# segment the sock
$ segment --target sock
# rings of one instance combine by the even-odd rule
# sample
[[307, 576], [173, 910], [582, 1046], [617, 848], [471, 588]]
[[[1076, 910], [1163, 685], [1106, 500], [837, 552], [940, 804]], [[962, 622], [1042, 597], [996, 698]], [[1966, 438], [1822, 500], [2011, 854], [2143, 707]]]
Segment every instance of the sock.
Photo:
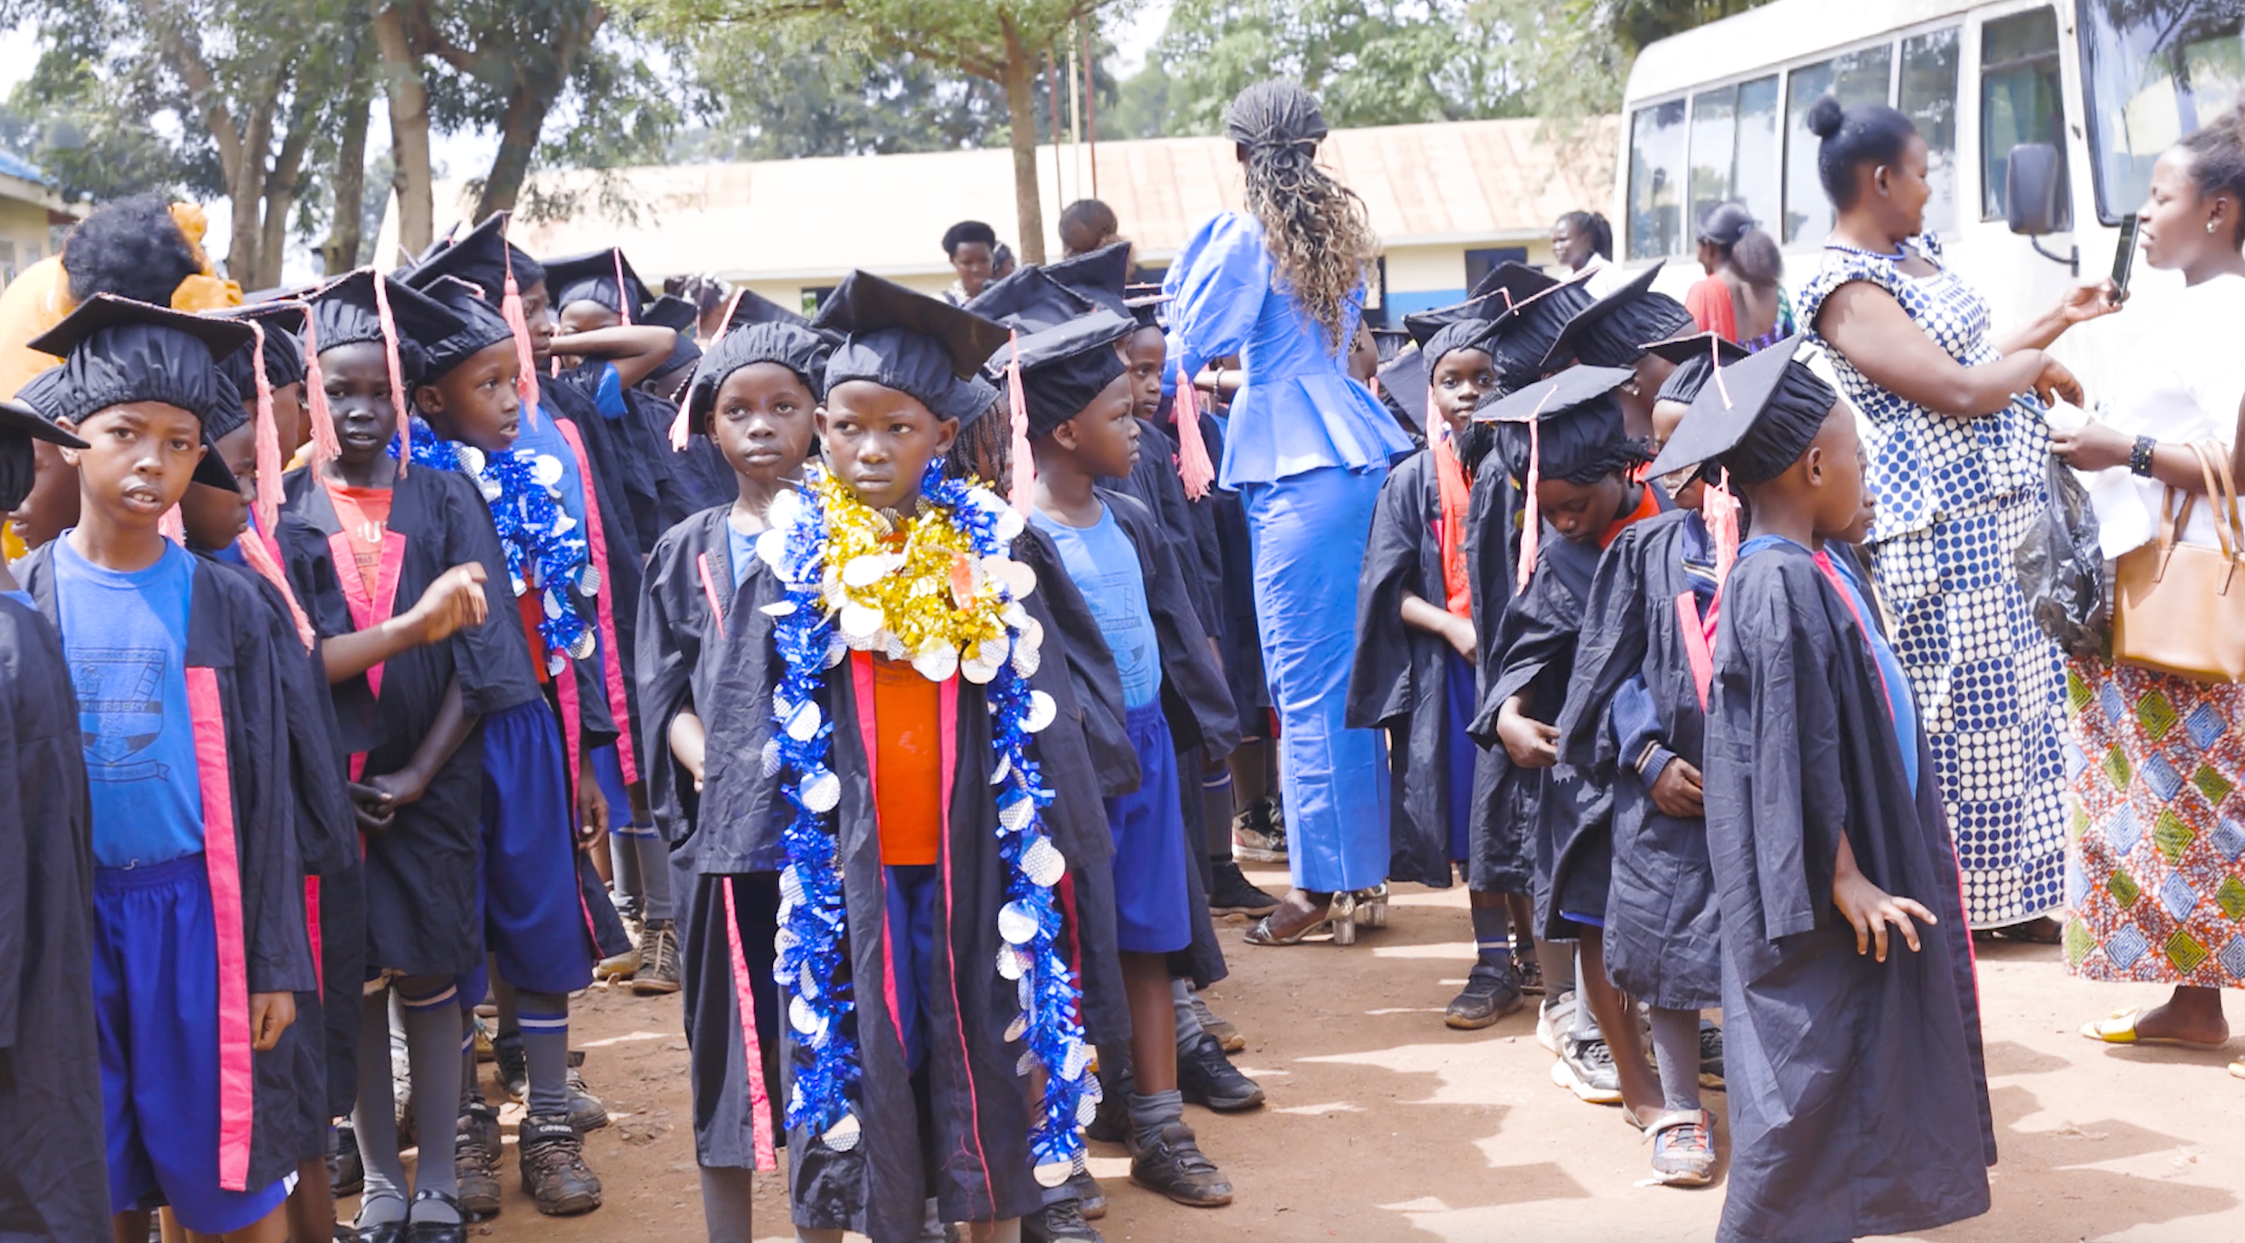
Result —
[[1603, 1038], [1591, 1010], [1588, 991], [1584, 986], [1584, 960], [1578, 945], [1574, 951], [1575, 997], [1571, 1035], [1578, 1040], [1594, 1040]]
[[357, 1103], [352, 1120], [366, 1178], [356, 1225], [363, 1228], [404, 1220], [407, 1213], [407, 1185], [399, 1152], [392, 1071], [388, 1054], [390, 1037], [389, 990], [362, 998], [359, 1043]]
[[533, 1117], [567, 1116], [570, 1108], [566, 1084], [568, 1049], [568, 1004], [566, 995], [516, 991], [516, 1012], [521, 1028], [529, 1081], [528, 1114]]
[[668, 923], [673, 917], [672, 886], [667, 844], [651, 825], [646, 827], [634, 826], [630, 841], [637, 863], [635, 870], [641, 882], [641, 918], [647, 924]]
[[1477, 967], [1502, 972], [1509, 970], [1512, 960], [1509, 911], [1500, 903], [1487, 906], [1475, 905], [1470, 908], [1471, 920], [1478, 956]]
[[516, 992], [512, 985], [498, 976], [494, 970], [491, 980], [491, 990], [496, 1010], [496, 1024], [498, 1037], [519, 1037], [520, 1031]]
[[1189, 982], [1183, 979], [1172, 979], [1172, 986], [1177, 1044], [1180, 1050], [1188, 1049], [1198, 1044], [1203, 1031], [1200, 1020], [1191, 1002]]
[[1653, 1007], [1650, 1011], [1652, 1039], [1666, 1111], [1697, 1111], [1701, 1106], [1698, 1076], [1700, 1058], [1699, 1017], [1696, 1011]]
[[1171, 1090], [1150, 1094], [1129, 1093], [1128, 1108], [1133, 1134], [1141, 1148], [1158, 1139], [1162, 1129], [1166, 1124], [1183, 1121], [1183, 1102], [1180, 1090]]
[[1207, 852], [1210, 862], [1219, 867], [1233, 863], [1232, 848], [1229, 834], [1234, 802], [1234, 783], [1229, 769], [1220, 767], [1204, 775], [1201, 796], [1207, 840]]
[[699, 1170], [701, 1195], [709, 1243], [755, 1243], [751, 1220], [753, 1205], [753, 1172], [747, 1169], [700, 1166]]
[[[456, 1077], [460, 1072], [460, 1012], [455, 984], [447, 978], [431, 994], [417, 996], [403, 984], [399, 986], [409, 1057], [417, 1096], [423, 1101], [438, 1102], [458, 1099], [461, 1087]], [[455, 1128], [444, 1126], [440, 1117], [426, 1117], [419, 1127], [415, 1192], [439, 1191], [456, 1197]], [[458, 1221], [457, 1214], [440, 1202], [430, 1201], [418, 1205], [419, 1220], [434, 1222]]]

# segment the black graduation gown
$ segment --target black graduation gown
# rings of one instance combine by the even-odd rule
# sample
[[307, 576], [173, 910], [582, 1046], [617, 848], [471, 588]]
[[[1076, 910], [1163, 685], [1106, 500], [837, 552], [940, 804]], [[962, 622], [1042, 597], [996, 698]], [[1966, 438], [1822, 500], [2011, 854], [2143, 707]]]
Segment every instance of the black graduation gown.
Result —
[[[1210, 534], [1209, 572], [1213, 574], [1221, 623], [1216, 631], [1226, 678], [1244, 738], [1270, 737], [1269, 710], [1272, 702], [1264, 663], [1255, 602], [1251, 542], [1240, 494], [1213, 485], [1207, 497]], [[1202, 415], [1203, 438], [1212, 462], [1222, 462], [1225, 427], [1214, 415]]]
[[[1826, 1240], [1921, 1231], [1988, 1211], [1987, 1168], [1996, 1158], [1971, 952], [1956, 863], [1930, 751], [1919, 731], [1919, 786], [1910, 789], [1876, 661], [1844, 598], [1826, 583], [1807, 550], [1787, 544], [1741, 558], [1725, 583], [1706, 733], [1707, 832], [1720, 910], [1732, 1155], [1720, 1239], [1737, 1241]], [[1886, 891], [1922, 902], [1940, 921], [1917, 929], [1923, 949], [1915, 954], [1893, 937], [1886, 964], [1855, 952], [1854, 937], [1829, 896], [1839, 841], [1844, 832], [1863, 874]]]
[[[1488, 810], [1473, 823], [1467, 885], [1476, 892], [1533, 893], [1528, 835], [1543, 774], [1515, 769], [1494, 732], [1495, 710], [1485, 693], [1499, 669], [1503, 620], [1517, 589], [1516, 569], [1522, 513], [1516, 488], [1505, 471], [1492, 465], [1478, 471], [1470, 486], [1464, 547], [1478, 649], [1476, 668], [1483, 699], [1469, 731], [1483, 749], [1475, 767], [1473, 793], [1475, 804]], [[1546, 542], [1560, 538], [1547, 529], [1542, 535]]]
[[[1020, 1048], [1003, 1037], [1017, 1010], [1016, 992], [995, 971], [997, 909], [1004, 901], [1003, 863], [995, 848], [995, 808], [989, 783], [989, 715], [981, 688], [962, 682], [958, 695], [957, 756], [948, 837], [954, 921], [938, 910], [934, 932], [940, 958], [962, 965], [954, 980], [940, 963], [926, 990], [931, 1031], [965, 1039], [931, 1039], [923, 1073], [930, 1113], [923, 1119], [883, 989], [883, 877], [867, 760], [859, 734], [852, 678], [826, 678], [826, 716], [834, 722], [829, 763], [844, 785], [835, 817], [848, 911], [847, 928], [861, 1073], [857, 1102], [864, 1132], [854, 1151], [837, 1154], [798, 1130], [789, 1133], [792, 1212], [798, 1225], [856, 1230], [882, 1240], [916, 1238], [927, 1194], [936, 1195], [943, 1220], [992, 1220], [1019, 1216], [1042, 1204], [1042, 1190], [1031, 1177], [1026, 1128], [1028, 1081], [1015, 1074]], [[764, 605], [781, 598], [776, 579], [760, 567], [742, 585], [732, 617], [749, 621], [721, 647], [713, 706], [704, 711], [710, 737], [695, 849], [700, 866], [774, 872], [785, 864], [779, 836], [791, 811], [779, 777], [763, 772], [762, 751], [771, 733], [770, 696], [781, 671]], [[1031, 529], [1015, 542], [1014, 556], [1039, 570], [1039, 587], [1023, 605], [1045, 628], [1043, 658], [1030, 683], [1053, 697], [1059, 713], [1032, 744], [1044, 784], [1058, 796], [1043, 812], [1048, 830], [1080, 883], [1104, 871], [1112, 851], [1079, 705], [1063, 651], [1072, 626], [1088, 624], [1088, 611], [1058, 568], [1057, 554]], [[1078, 897], [1076, 960], [1086, 975], [1113, 969], [1112, 915], [1103, 936], [1092, 918], [1099, 904]], [[1086, 984], [1086, 1035], [1098, 1042], [1097, 990]], [[783, 1024], [782, 1062], [791, 1076], [798, 1052]], [[1072, 607], [1085, 616], [1064, 626], [1054, 615]]]
[[[571, 424], [584, 444], [588, 500], [599, 508], [608, 557], [601, 564], [601, 594], [607, 598], [616, 639], [615, 647], [635, 759], [648, 754], [650, 736], [640, 723], [633, 663], [636, 658], [636, 628], [646, 551], [667, 527], [641, 533], [626, 504], [627, 489], [647, 477], [644, 462], [620, 448], [614, 422], [602, 417], [588, 392], [563, 378], [541, 378], [541, 410]], [[587, 625], [598, 626], [598, 601], [591, 601], [581, 610]], [[600, 688], [602, 706], [607, 706], [605, 682], [591, 676], [589, 680]]]
[[[304, 920], [303, 875], [298, 858], [282, 660], [269, 609], [256, 590], [232, 575], [198, 565], [191, 589], [186, 666], [211, 670], [215, 677], [225, 738], [240, 886], [239, 899], [248, 993], [306, 993], [317, 986]], [[294, 1051], [285, 1044], [253, 1056], [252, 1122], [246, 1185], [264, 1187], [293, 1171], [303, 1155]], [[59, 624], [51, 542], [15, 565], [16, 575], [50, 623]], [[94, 1045], [86, 1028], [76, 1038]]]
[[91, 956], [92, 877], [91, 828], [78, 707], [58, 636], [46, 620], [17, 600], [0, 597], [0, 965], [0, 1113], [9, 1123], [0, 1133], [0, 1239], [63, 1243], [108, 1238], [110, 1216], [99, 1043], [95, 1038]]
[[603, 510], [610, 527], [628, 530], [635, 548], [646, 550], [677, 521], [693, 512], [680, 500], [666, 424], [656, 438], [645, 407], [635, 407], [626, 394], [621, 412], [611, 417], [598, 405], [597, 394], [606, 363], [590, 360], [560, 375], [541, 378], [541, 397], [579, 427], [596, 468], [608, 480], [621, 508]]
[[[1645, 782], [1665, 766], [1668, 754], [1702, 770], [1705, 723], [1676, 600], [1695, 589], [1683, 569], [1684, 550], [1706, 548], [1707, 536], [1696, 511], [1678, 510], [1632, 524], [1604, 552], [1585, 604], [1565, 707], [1559, 718], [1561, 762], [1610, 798], [1610, 885], [1604, 911], [1604, 961], [1615, 984], [1637, 999], [1668, 1009], [1696, 1010], [1720, 1005], [1719, 923], [1703, 818], [1678, 819], [1665, 814], [1650, 800]], [[1657, 720], [1657, 750], [1640, 774], [1641, 747], [1616, 738], [1612, 710], [1616, 697], [1633, 677], [1641, 678]]]
[[[433, 725], [448, 685], [457, 677], [466, 710], [481, 717], [540, 697], [502, 552], [482, 496], [473, 482], [461, 474], [421, 467], [396, 479], [385, 539], [402, 541], [395, 608], [409, 609], [433, 580], [455, 564], [482, 562], [489, 615], [483, 625], [458, 632], [442, 644], [413, 648], [383, 664], [378, 699], [365, 673], [330, 687], [347, 753], [365, 753], [364, 775], [390, 773], [405, 765]], [[364, 840], [368, 974], [392, 969], [413, 976], [466, 975], [484, 962], [478, 867], [482, 789], [482, 738], [479, 722], [433, 778], [421, 798], [398, 809], [390, 830]], [[357, 631], [340, 575], [358, 575], [355, 564], [338, 565], [330, 544], [341, 528], [332, 500], [310, 467], [287, 475], [279, 538], [298, 600], [323, 638]]]
[[[1448, 680], [1457, 652], [1443, 638], [1403, 624], [1400, 605], [1406, 592], [1440, 607], [1447, 595], [1438, 532], [1440, 509], [1436, 464], [1431, 453], [1423, 449], [1394, 466], [1383, 484], [1372, 522], [1358, 589], [1357, 639], [1345, 721], [1352, 728], [1386, 728], [1391, 771], [1390, 878], [1441, 888], [1451, 885]], [[1475, 837], [1485, 833], [1490, 804], [1477, 801], [1472, 810]]]
[[665, 524], [640, 546], [651, 547], [654, 539], [697, 513], [737, 497], [738, 480], [712, 436], [690, 436], [684, 449], [674, 449], [670, 434], [678, 413], [677, 403], [649, 391], [637, 387], [625, 391], [625, 399], [632, 420], [634, 441], [669, 456], [665, 464], [671, 485], [661, 490], [657, 516]]

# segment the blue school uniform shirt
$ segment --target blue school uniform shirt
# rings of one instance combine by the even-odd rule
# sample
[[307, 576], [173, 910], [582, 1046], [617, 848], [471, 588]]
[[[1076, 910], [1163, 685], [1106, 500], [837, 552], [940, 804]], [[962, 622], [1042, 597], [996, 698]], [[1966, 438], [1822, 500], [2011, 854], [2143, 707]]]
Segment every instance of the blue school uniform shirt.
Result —
[[572, 448], [557, 426], [554, 417], [535, 405], [522, 411], [515, 447], [529, 450], [535, 454], [555, 458], [561, 465], [561, 503], [566, 513], [578, 524], [577, 533], [583, 535], [586, 515], [585, 483]]
[[756, 545], [759, 533], [744, 533], [736, 524], [732, 515], [728, 513], [725, 522], [728, 538], [728, 556], [734, 588], [737, 592], [757, 557]]
[[79, 705], [96, 862], [104, 868], [146, 867], [200, 852], [204, 847], [201, 793], [185, 677], [188, 626], [196, 558], [168, 540], [158, 561], [143, 570], [122, 573], [89, 563], [61, 538], [53, 562], [64, 652]]
[[1134, 545], [1104, 503], [1099, 521], [1089, 528], [1072, 527], [1033, 510], [1030, 520], [1053, 540], [1062, 558], [1063, 567], [1086, 600], [1119, 671], [1125, 708], [1135, 709], [1158, 702], [1162, 674], [1158, 644], [1147, 601], [1142, 568]]

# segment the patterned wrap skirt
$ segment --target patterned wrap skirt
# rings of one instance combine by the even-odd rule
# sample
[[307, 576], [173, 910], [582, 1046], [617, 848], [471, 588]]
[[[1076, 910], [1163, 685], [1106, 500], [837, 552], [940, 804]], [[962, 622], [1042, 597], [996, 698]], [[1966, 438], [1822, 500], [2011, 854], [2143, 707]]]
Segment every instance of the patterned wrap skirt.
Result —
[[2067, 681], [2070, 734], [2067, 757], [2075, 803], [2066, 875], [2068, 972], [2088, 979], [2208, 987], [2245, 987], [2245, 687], [2199, 683], [2132, 667], [2070, 662]]

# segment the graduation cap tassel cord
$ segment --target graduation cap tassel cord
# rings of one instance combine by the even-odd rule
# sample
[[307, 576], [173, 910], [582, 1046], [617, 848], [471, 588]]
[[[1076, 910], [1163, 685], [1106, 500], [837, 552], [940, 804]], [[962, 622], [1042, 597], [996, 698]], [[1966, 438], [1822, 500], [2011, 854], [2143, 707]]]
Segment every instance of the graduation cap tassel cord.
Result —
[[1736, 560], [1740, 539], [1740, 504], [1729, 488], [1729, 473], [1726, 468], [1718, 481], [1710, 481], [1703, 490], [1702, 513], [1714, 544], [1716, 581], [1720, 588]]
[[254, 437], [255, 461], [259, 484], [254, 507], [260, 532], [273, 532], [277, 523], [281, 476], [283, 471], [277, 426], [273, 408], [273, 395], [264, 355], [266, 337], [263, 325], [253, 319], [248, 322], [253, 334], [252, 374], [254, 378], [256, 405]]
[[1530, 444], [1529, 464], [1525, 484], [1525, 503], [1518, 570], [1517, 591], [1525, 592], [1535, 567], [1540, 539], [1540, 508], [1538, 498], [1538, 488], [1540, 481], [1540, 435], [1537, 418], [1533, 415], [1528, 421]]
[[1182, 483], [1189, 499], [1204, 499], [1215, 479], [1215, 471], [1204, 441], [1198, 419], [1198, 409], [1190, 377], [1186, 374], [1184, 363], [1180, 360], [1174, 414], [1179, 442], [1179, 470]]
[[1015, 330], [1008, 334], [1012, 349], [1007, 371], [1008, 397], [1011, 425], [1010, 471], [1011, 477], [1010, 500], [1016, 512], [1026, 518], [1033, 508], [1035, 471], [1030, 443], [1028, 410], [1022, 384], [1019, 332]]
[[732, 329], [734, 319], [746, 289], [745, 285], [732, 293], [726, 301], [723, 316], [716, 334], [711, 343], [712, 350]]
[[163, 537], [183, 546], [185, 542], [184, 521], [181, 507], [177, 503], [163, 514], [159, 521], [159, 532]]
[[507, 256], [501, 312], [514, 336], [518, 362], [517, 390], [524, 416], [534, 430], [537, 426], [540, 391], [526, 314], [509, 252]]
[[617, 288], [619, 316], [623, 325], [630, 326], [634, 321], [631, 306], [632, 299], [629, 294], [624, 275], [622, 252], [619, 248], [611, 251], [614, 266]]
[[399, 447], [396, 472], [400, 478], [407, 474], [412, 448], [411, 417], [407, 405], [397, 331], [386, 290], [387, 280], [377, 272], [373, 282], [374, 299], [384, 341], [385, 356], [393, 406], [396, 412]]
[[324, 374], [319, 361], [316, 318], [308, 309], [304, 324], [303, 354], [306, 369], [307, 417], [310, 423], [311, 456], [315, 463], [332, 460], [340, 456], [340, 442], [334, 427], [324, 384]]

